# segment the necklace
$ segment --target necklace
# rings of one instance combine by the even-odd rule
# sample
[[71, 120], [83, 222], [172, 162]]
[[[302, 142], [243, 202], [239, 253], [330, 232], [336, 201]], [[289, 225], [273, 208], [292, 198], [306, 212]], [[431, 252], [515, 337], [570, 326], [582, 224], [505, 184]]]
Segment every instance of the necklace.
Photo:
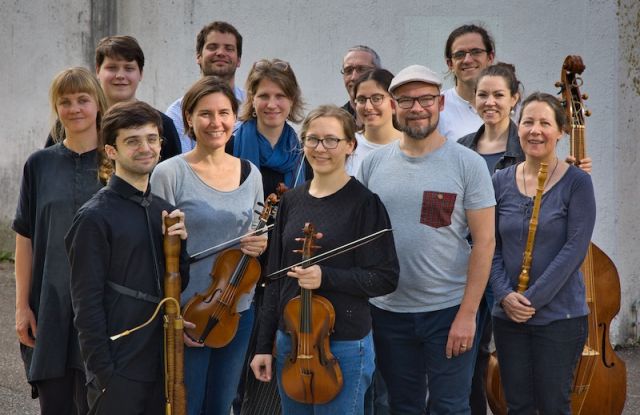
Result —
[[[543, 189], [547, 189], [546, 188], [547, 183], [549, 183], [554, 174], [559, 163], [558, 159], [556, 156], [556, 161], [554, 167], [549, 176], [545, 182]], [[529, 197], [526, 186], [525, 170], [525, 166], [526, 162], [524, 163], [523, 164], [523, 172], [522, 176], [523, 178], [523, 184], [524, 192], [527, 197]]]

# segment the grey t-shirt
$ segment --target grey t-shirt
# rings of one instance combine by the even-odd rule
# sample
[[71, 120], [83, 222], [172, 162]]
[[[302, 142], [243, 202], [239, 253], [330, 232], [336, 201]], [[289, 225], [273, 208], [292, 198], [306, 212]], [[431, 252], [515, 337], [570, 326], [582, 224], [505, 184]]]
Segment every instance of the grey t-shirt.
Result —
[[[184, 154], [165, 161], [157, 165], [151, 177], [151, 185], [154, 193], [163, 198], [180, 209], [185, 213], [185, 223], [188, 233], [188, 253], [192, 255], [205, 249], [247, 233], [252, 225], [257, 225], [258, 217], [254, 212], [258, 203], [263, 201], [262, 179], [259, 170], [251, 163], [251, 173], [237, 189], [227, 192], [217, 190], [204, 183], [184, 159]], [[190, 270], [190, 282], [182, 294], [182, 303], [186, 302], [196, 293], [203, 293], [211, 283], [210, 274], [217, 255], [192, 264]], [[238, 303], [237, 311], [244, 311], [249, 308], [253, 295], [253, 291], [241, 298]]]
[[467, 281], [467, 267], [471, 248], [466, 238], [469, 233], [465, 211], [487, 208], [495, 205], [493, 186], [484, 160], [478, 154], [448, 139], [440, 148], [422, 157], [409, 157], [401, 151], [399, 141], [372, 152], [362, 163], [357, 178], [381, 198], [390, 216], [400, 267], [400, 277], [397, 290], [390, 294], [370, 300], [376, 307], [395, 312], [426, 312], [444, 309], [460, 304]]

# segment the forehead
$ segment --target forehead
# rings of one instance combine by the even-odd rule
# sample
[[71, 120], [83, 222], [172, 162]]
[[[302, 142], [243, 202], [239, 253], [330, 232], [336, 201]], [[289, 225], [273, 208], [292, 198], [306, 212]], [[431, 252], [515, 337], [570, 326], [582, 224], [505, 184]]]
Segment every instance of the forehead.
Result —
[[369, 93], [374, 94], [374, 93], [385, 94], [389, 93], [383, 88], [374, 80], [367, 80], [360, 83], [358, 86], [357, 94], [365, 94]]
[[372, 55], [368, 52], [364, 51], [351, 51], [345, 55], [343, 62], [343, 66], [363, 66], [369, 65], [373, 66], [373, 59]]
[[506, 81], [503, 77], [499, 76], [484, 76], [478, 81], [477, 88], [478, 90], [505, 89], [509, 89]]
[[199, 99], [195, 105], [195, 109], [200, 109], [204, 108], [209, 109], [218, 109], [222, 108], [227, 109], [231, 109], [232, 107], [230, 100], [227, 96], [220, 92], [215, 92], [206, 95]]
[[344, 130], [341, 121], [334, 117], [325, 116], [314, 119], [310, 122], [307, 134], [314, 133], [312, 134], [327, 135], [333, 135], [338, 136], [344, 133]]
[[207, 34], [205, 41], [205, 46], [213, 43], [221, 45], [229, 45], [237, 47], [236, 37], [231, 33], [224, 33], [216, 31], [212, 31]]
[[522, 118], [544, 119], [549, 120], [555, 120], [555, 113], [553, 109], [546, 102], [536, 101], [532, 101], [523, 108], [522, 113]]
[[141, 126], [134, 126], [127, 128], [122, 128], [118, 129], [116, 139], [125, 139], [135, 137], [154, 135], [159, 135], [158, 127], [153, 123], [149, 123]]
[[394, 91], [394, 96], [399, 97], [403, 96], [406, 97], [416, 97], [424, 95], [439, 95], [441, 90], [435, 85], [422, 82], [411, 82], [397, 87]]
[[77, 91], [75, 92], [66, 92], [60, 93], [57, 99], [60, 100], [70, 99], [72, 100], [80, 98], [80, 97], [93, 99], [93, 97], [89, 92], [83, 91]]
[[132, 65], [139, 69], [138, 64], [136, 60], [131, 60], [129, 61], [120, 56], [105, 56], [105, 57], [101, 66], [111, 65], [114, 64], [119, 65], [123, 65], [127, 64]]
[[465, 33], [455, 39], [452, 43], [452, 53], [461, 50], [468, 50], [476, 48], [481, 49], [485, 48], [482, 37], [479, 33]]
[[281, 88], [279, 84], [270, 79], [265, 77], [259, 82], [257, 87], [256, 90], [259, 91], [267, 91], [271, 92], [284, 93], [283, 89]]

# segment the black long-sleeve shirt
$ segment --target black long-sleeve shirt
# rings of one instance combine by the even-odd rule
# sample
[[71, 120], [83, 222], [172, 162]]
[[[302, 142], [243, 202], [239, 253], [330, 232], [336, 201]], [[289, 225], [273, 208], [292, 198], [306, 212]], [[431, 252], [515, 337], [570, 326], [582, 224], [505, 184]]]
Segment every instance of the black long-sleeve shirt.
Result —
[[[149, 194], [149, 190], [144, 194], [117, 176], [112, 176], [107, 186], [100, 191], [79, 210], [65, 241], [71, 267], [71, 295], [82, 356], [87, 369], [88, 382], [96, 377], [101, 388], [105, 388], [113, 372], [133, 380], [152, 381], [161, 378], [163, 340], [161, 318], [156, 318], [152, 325], [112, 342], [108, 337], [145, 322], [154, 311], [156, 304], [119, 293], [106, 283], [111, 282], [156, 297], [161, 297], [164, 271], [163, 241], [161, 215], [162, 210], [170, 212], [175, 208], [159, 197]], [[182, 242], [180, 270], [184, 287], [188, 281], [186, 243]], [[143, 205], [148, 202], [149, 227]], [[151, 238], [155, 247], [155, 257], [152, 249]]]
[[[301, 244], [294, 239], [300, 238], [306, 222], [311, 222], [324, 236], [316, 242], [321, 246], [316, 255], [391, 226], [386, 210], [378, 197], [353, 178], [341, 189], [328, 197], [316, 198], [308, 194], [310, 181], [285, 193], [280, 204], [270, 248], [268, 271], [270, 273], [300, 261], [300, 254], [294, 253], [293, 249], [301, 249]], [[372, 329], [368, 298], [391, 293], [397, 286], [399, 267], [392, 235], [388, 232], [378, 239], [354, 250], [334, 257], [321, 263], [322, 277], [321, 286], [313, 292], [328, 299], [334, 307], [336, 318], [332, 340], [355, 340], [363, 337]], [[263, 307], [260, 314], [260, 323], [256, 353], [271, 353], [276, 329], [285, 330], [282, 311], [289, 300], [301, 293], [296, 279], [285, 276], [267, 285]]]

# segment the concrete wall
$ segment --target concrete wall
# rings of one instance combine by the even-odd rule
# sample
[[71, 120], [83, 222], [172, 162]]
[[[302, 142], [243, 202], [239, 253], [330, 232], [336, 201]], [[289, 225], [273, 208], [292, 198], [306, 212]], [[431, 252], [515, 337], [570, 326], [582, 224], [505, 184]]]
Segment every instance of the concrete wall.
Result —
[[[483, 22], [496, 38], [498, 60], [514, 63], [527, 92], [538, 90], [553, 92], [565, 55], [580, 54], [587, 66], [582, 90], [590, 95], [587, 105], [594, 115], [587, 119], [588, 153], [594, 160], [593, 178], [597, 190], [598, 218], [594, 239], [617, 264], [622, 281], [623, 299], [621, 314], [613, 325], [614, 339], [620, 343], [638, 337], [632, 307], [640, 298], [640, 256], [635, 253], [638, 240], [637, 208], [640, 198], [634, 172], [638, 167], [638, 124], [635, 118], [640, 106], [639, 3], [635, 0], [595, 0], [481, 1], [449, 2], [430, 0], [353, 0], [349, 2], [330, 0], [320, 2], [307, 0], [239, 1], [113, 1], [65, 0], [58, 2], [0, 0], [0, 46], [3, 58], [0, 62], [0, 98], [2, 104], [0, 141], [5, 149], [0, 155], [0, 222], [5, 233], [15, 208], [22, 165], [26, 157], [43, 143], [49, 120], [47, 89], [53, 74], [69, 65], [91, 64], [91, 46], [104, 34], [129, 34], [138, 38], [148, 59], [138, 96], [163, 110], [200, 76], [195, 61], [195, 33], [211, 20], [229, 20], [244, 35], [245, 47], [236, 82], [243, 84], [252, 62], [263, 57], [279, 57], [292, 63], [310, 109], [319, 104], [329, 102], [341, 104], [347, 99], [339, 72], [343, 51], [355, 44], [368, 44], [380, 53], [384, 66], [394, 73], [408, 64], [421, 63], [445, 74], [443, 47], [450, 29], [467, 22]], [[6, 237], [0, 249], [11, 249]], [[566, 152], [566, 143], [559, 151]]]

